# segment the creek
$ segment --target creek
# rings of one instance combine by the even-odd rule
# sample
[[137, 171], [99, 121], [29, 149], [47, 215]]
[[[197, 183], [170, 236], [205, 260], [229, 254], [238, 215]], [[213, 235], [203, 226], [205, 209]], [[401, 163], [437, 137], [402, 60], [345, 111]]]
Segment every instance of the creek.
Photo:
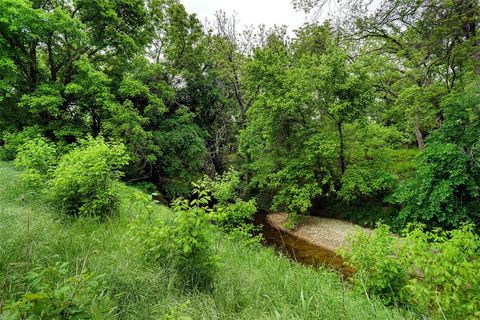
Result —
[[261, 231], [263, 235], [265, 245], [271, 246], [284, 253], [294, 261], [305, 265], [316, 266], [324, 266], [332, 268], [340, 272], [345, 277], [350, 276], [354, 270], [345, 264], [344, 260], [333, 251], [323, 247], [314, 244], [279, 229], [272, 225], [267, 219], [267, 214], [263, 212], [255, 214], [255, 224], [261, 227]]

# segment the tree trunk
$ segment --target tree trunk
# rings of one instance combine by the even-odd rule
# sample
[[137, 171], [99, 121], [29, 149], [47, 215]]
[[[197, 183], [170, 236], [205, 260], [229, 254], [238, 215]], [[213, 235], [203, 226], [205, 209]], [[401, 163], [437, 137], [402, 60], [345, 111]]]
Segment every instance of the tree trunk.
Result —
[[216, 173], [220, 174], [224, 172], [224, 167], [223, 160], [221, 156], [218, 151], [219, 150], [216, 150], [214, 141], [210, 139], [207, 139], [206, 143], [208, 152], [210, 156], [214, 169]]
[[339, 137], [340, 147], [339, 153], [339, 157], [340, 167], [342, 175], [345, 173], [346, 169], [345, 151], [343, 131], [342, 122], [338, 122], [337, 125]]
[[[463, 7], [463, 14], [466, 20], [462, 27], [464, 35], [466, 39], [470, 39], [476, 36], [478, 31], [477, 26], [478, 20], [477, 22], [476, 14], [480, 9], [477, 1], [471, 1], [457, 0], [456, 6]], [[474, 69], [476, 75], [480, 75], [480, 41], [476, 40], [474, 43], [474, 50], [476, 50], [473, 55]]]
[[32, 40], [30, 44], [30, 88], [32, 92], [36, 89], [37, 84], [38, 80], [37, 75], [37, 46], [38, 42], [36, 40]]
[[418, 148], [421, 150], [423, 150], [425, 146], [424, 137], [424, 136], [419, 126], [417, 125], [416, 124], [415, 130], [415, 134], [417, 142]]
[[50, 75], [51, 73], [50, 79], [52, 82], [56, 82], [57, 78], [57, 70], [56, 68], [54, 59], [52, 45], [53, 47], [52, 40], [52, 36], [49, 36], [47, 43], [48, 61], [50, 69]]
[[97, 113], [96, 110], [93, 109], [91, 114], [92, 118], [92, 123], [91, 127], [92, 135], [95, 139], [100, 133], [101, 131], [101, 121], [100, 117]]

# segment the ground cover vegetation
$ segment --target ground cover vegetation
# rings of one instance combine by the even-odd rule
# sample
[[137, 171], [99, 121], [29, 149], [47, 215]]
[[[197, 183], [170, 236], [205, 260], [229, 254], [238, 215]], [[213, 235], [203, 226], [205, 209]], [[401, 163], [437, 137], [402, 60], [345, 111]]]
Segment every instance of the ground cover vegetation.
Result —
[[[374, 9], [370, 0], [341, 1], [338, 19], [320, 23], [312, 20], [290, 34], [285, 27], [238, 29], [236, 17], [218, 11], [214, 21], [204, 25], [177, 0], [77, 0], [73, 1], [0, 0], [0, 161], [0, 241], [0, 319], [159, 318], [172, 319], [335, 318], [341, 309], [345, 318], [400, 318], [426, 315], [435, 318], [479, 318], [480, 287], [475, 275], [479, 262], [480, 190], [480, 3], [472, 0], [385, 0]], [[253, 223], [255, 212], [287, 211], [291, 228], [306, 214], [343, 218], [371, 227], [384, 223], [370, 235], [358, 233], [340, 253], [357, 271], [351, 282], [341, 282], [333, 273], [296, 266], [259, 245], [261, 240]], [[294, 0], [291, 5], [316, 17], [328, 2], [321, 0]], [[401, 241], [389, 234], [393, 232], [405, 236]], [[170, 210], [156, 203], [169, 204]]]
[[103, 220], [88, 215], [75, 218], [65, 214], [35, 194], [26, 194], [23, 188], [17, 184], [21, 176], [10, 164], [0, 164], [0, 281], [2, 288], [0, 295], [0, 319], [254, 319], [300, 319], [336, 318], [340, 312], [345, 319], [404, 319], [408, 313], [399, 309], [388, 308], [376, 299], [369, 300], [362, 294], [350, 289], [346, 283], [342, 284], [335, 272], [322, 268], [318, 269], [302, 266], [257, 243], [224, 237], [222, 231], [204, 220], [210, 217], [204, 214], [203, 204], [197, 202], [178, 205], [171, 210], [154, 202], [151, 196], [138, 189], [119, 184], [120, 201], [115, 215]]

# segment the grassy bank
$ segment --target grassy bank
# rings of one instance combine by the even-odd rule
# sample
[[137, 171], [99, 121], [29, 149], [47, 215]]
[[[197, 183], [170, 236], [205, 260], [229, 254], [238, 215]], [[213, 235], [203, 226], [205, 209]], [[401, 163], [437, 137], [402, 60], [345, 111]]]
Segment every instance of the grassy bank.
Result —
[[[0, 163], [0, 287], [0, 309], [9, 299], [17, 298], [28, 290], [24, 274], [37, 267], [51, 266], [60, 263], [67, 263], [68, 274], [73, 275], [83, 271], [100, 275], [104, 292], [111, 300], [110, 319], [403, 319], [406, 313], [400, 310], [388, 309], [381, 304], [349, 289], [347, 285], [340, 281], [337, 274], [327, 270], [300, 266], [266, 248], [260, 247], [248, 247], [218, 237], [215, 242], [221, 264], [215, 279], [215, 289], [209, 293], [196, 292], [187, 294], [176, 288], [174, 273], [164, 266], [154, 266], [146, 262], [130, 239], [128, 224], [133, 218], [135, 200], [131, 196], [131, 189], [125, 188], [119, 216], [103, 222], [83, 218], [75, 220], [66, 218], [58, 214], [35, 195], [24, 195], [15, 185], [17, 173], [9, 163]], [[168, 209], [159, 206], [155, 209], [169, 215]]]

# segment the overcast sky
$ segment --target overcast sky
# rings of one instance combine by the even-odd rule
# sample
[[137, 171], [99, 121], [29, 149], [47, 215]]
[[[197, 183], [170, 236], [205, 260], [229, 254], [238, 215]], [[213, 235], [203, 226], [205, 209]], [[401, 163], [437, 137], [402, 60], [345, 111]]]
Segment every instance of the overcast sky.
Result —
[[181, 0], [188, 12], [197, 14], [200, 20], [204, 22], [205, 18], [211, 19], [216, 11], [221, 9], [229, 15], [236, 11], [239, 21], [239, 26], [264, 24], [270, 27], [274, 25], [287, 25], [290, 31], [302, 25], [306, 20], [306, 15], [301, 12], [297, 12], [294, 10], [290, 0]]

